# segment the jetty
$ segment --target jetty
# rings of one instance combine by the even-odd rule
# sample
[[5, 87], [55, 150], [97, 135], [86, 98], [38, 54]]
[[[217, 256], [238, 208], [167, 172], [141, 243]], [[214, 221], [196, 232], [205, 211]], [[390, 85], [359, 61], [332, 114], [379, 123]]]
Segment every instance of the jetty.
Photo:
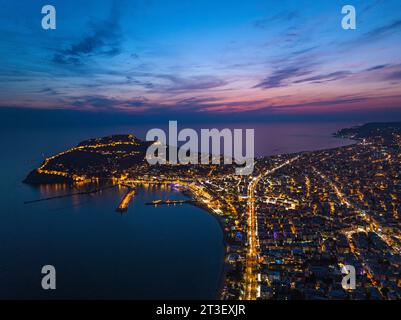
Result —
[[162, 205], [169, 205], [186, 204], [193, 204], [197, 201], [190, 199], [186, 200], [155, 200], [151, 202], [147, 202], [146, 205], [151, 205], [155, 206]]
[[50, 197], [38, 199], [34, 200], [24, 201], [24, 204], [30, 204], [38, 202], [46, 201], [63, 198], [70, 197], [78, 195], [84, 195], [98, 193], [102, 191], [108, 189], [113, 188], [116, 186], [114, 185], [110, 185], [112, 186], [108, 186], [94, 189], [90, 190], [75, 192], [66, 194], [58, 195]]
[[121, 201], [119, 205], [116, 210], [118, 212], [124, 212], [128, 210], [128, 206], [133, 197], [134, 197], [136, 189], [130, 188]]

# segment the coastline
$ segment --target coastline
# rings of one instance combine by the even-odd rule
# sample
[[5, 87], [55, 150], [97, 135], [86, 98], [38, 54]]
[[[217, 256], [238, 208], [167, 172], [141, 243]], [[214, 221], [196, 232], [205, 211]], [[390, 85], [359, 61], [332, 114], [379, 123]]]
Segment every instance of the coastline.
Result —
[[[222, 300], [222, 294], [224, 287], [226, 279], [227, 269], [227, 265], [226, 260], [228, 252], [228, 244], [226, 240], [227, 236], [225, 229], [225, 224], [223, 220], [223, 217], [215, 213], [208, 207], [198, 202], [193, 203], [189, 204], [200, 208], [215, 219], [219, 225], [223, 235], [222, 240], [224, 251], [222, 267], [220, 272], [220, 276], [219, 283], [216, 294], [216, 300]], [[183, 195], [188, 196], [188, 192], [194, 199], [196, 198], [193, 193], [189, 191], [180, 191]]]
[[222, 231], [222, 236], [223, 234], [222, 240], [224, 251], [223, 259], [222, 268], [220, 272], [220, 278], [218, 288], [216, 294], [216, 299], [218, 300], [222, 300], [222, 294], [224, 287], [226, 279], [227, 267], [226, 259], [228, 254], [228, 245], [226, 240], [227, 236], [225, 229], [225, 225], [222, 217], [214, 213], [208, 208], [194, 204], [192, 204], [201, 208], [210, 215], [215, 218], [219, 225]]

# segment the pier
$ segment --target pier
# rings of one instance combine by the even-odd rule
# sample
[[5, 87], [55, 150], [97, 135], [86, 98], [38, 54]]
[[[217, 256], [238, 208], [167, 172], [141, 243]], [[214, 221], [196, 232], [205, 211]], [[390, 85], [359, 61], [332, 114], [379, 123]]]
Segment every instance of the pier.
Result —
[[116, 186], [114, 185], [110, 185], [112, 186], [107, 186], [90, 190], [83, 191], [65, 194], [44, 198], [34, 200], [24, 201], [24, 204], [29, 204], [56, 199], [64, 198], [69, 197], [80, 195], [86, 195], [90, 194], [99, 193], [104, 190], [108, 189], [113, 188]]
[[196, 203], [196, 201], [191, 199], [187, 200], [155, 200], [151, 202], [146, 203], [146, 205], [151, 205], [155, 206], [162, 205], [167, 205], [188, 204], [192, 204]]
[[124, 212], [128, 210], [128, 206], [133, 197], [134, 197], [135, 193], [135, 189], [130, 188], [124, 197], [121, 201], [119, 205], [116, 210], [118, 212]]

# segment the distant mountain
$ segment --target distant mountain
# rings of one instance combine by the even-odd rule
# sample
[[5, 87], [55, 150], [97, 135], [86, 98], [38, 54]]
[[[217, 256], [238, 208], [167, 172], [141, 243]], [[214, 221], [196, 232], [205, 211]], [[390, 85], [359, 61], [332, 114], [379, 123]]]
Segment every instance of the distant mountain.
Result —
[[339, 130], [335, 135], [335, 136], [354, 139], [358, 140], [377, 137], [381, 137], [388, 141], [392, 141], [395, 134], [401, 135], [401, 122], [386, 122], [382, 123], [369, 123], [351, 128], [347, 128]]

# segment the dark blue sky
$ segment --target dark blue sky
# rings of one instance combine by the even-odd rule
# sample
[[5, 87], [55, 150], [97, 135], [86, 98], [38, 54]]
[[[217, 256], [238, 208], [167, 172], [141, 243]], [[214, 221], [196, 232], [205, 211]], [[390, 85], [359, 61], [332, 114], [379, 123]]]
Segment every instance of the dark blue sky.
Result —
[[[342, 30], [341, 25], [343, 1], [264, 1], [226, 1], [220, 0], [184, 1], [153, 0], [143, 1], [74, 1], [0, 0], [0, 84], [0, 107], [62, 109], [170, 117], [178, 114], [205, 118], [217, 116], [238, 119], [278, 116], [335, 115], [339, 113], [386, 114], [390, 117], [401, 114], [401, 1], [351, 1], [357, 11], [357, 30]], [[57, 9], [57, 29], [45, 31], [41, 27], [41, 6], [52, 3]]]

